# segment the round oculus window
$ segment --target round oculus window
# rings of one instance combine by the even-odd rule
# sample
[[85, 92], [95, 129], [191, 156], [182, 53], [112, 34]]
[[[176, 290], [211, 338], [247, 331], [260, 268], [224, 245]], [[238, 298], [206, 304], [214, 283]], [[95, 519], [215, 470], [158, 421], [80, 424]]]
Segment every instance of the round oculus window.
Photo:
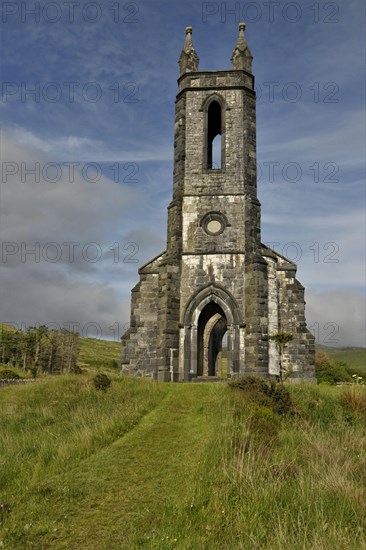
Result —
[[216, 220], [212, 220], [207, 223], [206, 228], [207, 231], [212, 234], [218, 234], [222, 231], [223, 227], [220, 221]]
[[228, 224], [225, 218], [221, 213], [217, 212], [210, 212], [203, 217], [201, 221], [201, 225], [206, 234], [214, 236], [222, 233]]

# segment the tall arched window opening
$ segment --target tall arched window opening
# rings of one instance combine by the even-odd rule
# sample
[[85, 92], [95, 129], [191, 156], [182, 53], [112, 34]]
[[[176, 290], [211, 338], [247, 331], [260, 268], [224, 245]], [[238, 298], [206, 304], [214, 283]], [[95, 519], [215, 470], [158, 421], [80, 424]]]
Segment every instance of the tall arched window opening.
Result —
[[221, 138], [222, 134], [222, 113], [220, 104], [216, 101], [212, 101], [208, 108], [207, 151], [207, 169], [222, 169], [222, 142]]

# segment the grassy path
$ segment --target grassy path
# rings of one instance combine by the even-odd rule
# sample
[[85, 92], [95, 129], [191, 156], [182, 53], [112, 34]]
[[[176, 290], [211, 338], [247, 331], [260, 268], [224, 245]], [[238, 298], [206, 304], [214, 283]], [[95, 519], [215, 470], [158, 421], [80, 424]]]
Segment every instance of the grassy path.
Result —
[[87, 377], [65, 377], [26, 387], [2, 389], [0, 395], [0, 502], [6, 502], [6, 514], [0, 509], [0, 550], [86, 550], [254, 550], [366, 550], [364, 489], [365, 485], [365, 433], [366, 395], [363, 388], [338, 388], [294, 385], [291, 390], [296, 408], [293, 414], [281, 418], [259, 394], [234, 391], [225, 384], [158, 384], [148, 380], [116, 379], [107, 392], [96, 391]]
[[[221, 414], [218, 403], [222, 403], [223, 388], [215, 384], [197, 385], [172, 385], [164, 399], [131, 431], [111, 445], [90, 457], [69, 472], [47, 480], [27, 496], [28, 505], [37, 521], [30, 524], [19, 541], [19, 548], [83, 548], [97, 549], [151, 547], [150, 532], [159, 531], [164, 525], [166, 514], [171, 517], [171, 510], [182, 505], [182, 500], [187, 501], [187, 507], [194, 494], [195, 477], [200, 468], [200, 461], [215, 434], [218, 422], [212, 418]], [[171, 536], [160, 548], [173, 548], [175, 541]]]

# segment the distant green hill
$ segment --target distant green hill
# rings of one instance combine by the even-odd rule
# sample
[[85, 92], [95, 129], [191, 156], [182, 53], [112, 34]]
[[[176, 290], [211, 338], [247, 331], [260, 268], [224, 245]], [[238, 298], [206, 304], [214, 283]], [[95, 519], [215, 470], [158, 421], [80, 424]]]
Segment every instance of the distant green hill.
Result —
[[119, 370], [120, 361], [121, 345], [119, 342], [109, 341], [91, 338], [80, 338], [80, 351], [78, 359], [78, 365], [82, 368], [89, 367], [95, 369], [113, 369], [115, 372]]
[[351, 367], [364, 370], [366, 373], [366, 348], [352, 347], [342, 347], [344, 348], [329, 347], [321, 345], [316, 345], [316, 351], [323, 351], [328, 354], [332, 361], [342, 361], [346, 363]]

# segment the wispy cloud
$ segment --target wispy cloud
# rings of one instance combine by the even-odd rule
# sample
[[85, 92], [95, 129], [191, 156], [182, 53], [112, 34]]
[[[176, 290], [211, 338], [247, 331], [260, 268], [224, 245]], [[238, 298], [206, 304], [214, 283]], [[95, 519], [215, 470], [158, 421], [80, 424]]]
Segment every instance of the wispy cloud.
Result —
[[[298, 278], [306, 285], [309, 323], [339, 323], [342, 344], [364, 342], [361, 309], [364, 280], [364, 172], [365, 151], [363, 66], [365, 58], [363, 4], [360, 0], [350, 0], [340, 7], [337, 22], [323, 22], [331, 3], [301, 3], [302, 16], [294, 24], [283, 18], [283, 2], [276, 8], [274, 22], [269, 21], [267, 5], [260, 2], [261, 14], [255, 22], [251, 12], [244, 18], [245, 3], [239, 3], [240, 15], [228, 12], [233, 6], [223, 2], [213, 3], [217, 10], [204, 20], [204, 3], [188, 0], [183, 3], [177, 0], [137, 1], [137, 23], [126, 23], [122, 19], [128, 14], [120, 2], [122, 20], [115, 24], [111, 6], [101, 2], [102, 18], [90, 24], [77, 13], [74, 23], [64, 17], [53, 25], [41, 18], [40, 23], [13, 18], [3, 25], [3, 82], [16, 85], [0, 103], [0, 115], [4, 131], [1, 144], [2, 160], [16, 163], [20, 170], [2, 184], [1, 240], [26, 245], [72, 242], [101, 244], [102, 260], [92, 263], [79, 254], [74, 261], [30, 261], [22, 262], [21, 252], [10, 254], [2, 269], [2, 317], [6, 320], [35, 322], [74, 320], [99, 322], [105, 327], [128, 320], [130, 289], [137, 280], [137, 267], [164, 249], [166, 234], [166, 207], [171, 199], [174, 145], [174, 99], [177, 92], [178, 61], [186, 24], [194, 27], [193, 37], [202, 70], [230, 69], [230, 58], [237, 36], [238, 17], [247, 19], [247, 35], [254, 57], [254, 69], [258, 86], [257, 121], [258, 164], [262, 174], [258, 186], [262, 209], [262, 241], [279, 243], [277, 249], [298, 257]], [[38, 162], [42, 167], [50, 162], [62, 165], [62, 178], [53, 184], [42, 176], [36, 184], [29, 175], [22, 183], [21, 162], [29, 168]], [[83, 178], [82, 163], [97, 163], [103, 172], [95, 184]], [[291, 102], [284, 91], [291, 81], [302, 91], [298, 101]], [[287, 164], [296, 163], [301, 169], [301, 180], [291, 183], [292, 172], [285, 173]], [[71, 185], [64, 163], [80, 162]], [[84, 87], [93, 82], [90, 92], [101, 90], [98, 101], [90, 100]], [[330, 82], [334, 84], [336, 102], [327, 102]], [[274, 182], [269, 181], [268, 163], [276, 163]], [[136, 251], [127, 244], [137, 244], [136, 263], [123, 261]], [[66, 83], [75, 82], [75, 95], [71, 100]], [[273, 102], [268, 98], [268, 83], [275, 83]], [[62, 93], [57, 102], [49, 99], [57, 89]], [[129, 177], [128, 161], [133, 163], [134, 178]], [[36, 96], [24, 92], [38, 86]], [[121, 261], [115, 263], [116, 242]], [[116, 179], [114, 162], [122, 172]], [[319, 22], [314, 10], [319, 6]]]

